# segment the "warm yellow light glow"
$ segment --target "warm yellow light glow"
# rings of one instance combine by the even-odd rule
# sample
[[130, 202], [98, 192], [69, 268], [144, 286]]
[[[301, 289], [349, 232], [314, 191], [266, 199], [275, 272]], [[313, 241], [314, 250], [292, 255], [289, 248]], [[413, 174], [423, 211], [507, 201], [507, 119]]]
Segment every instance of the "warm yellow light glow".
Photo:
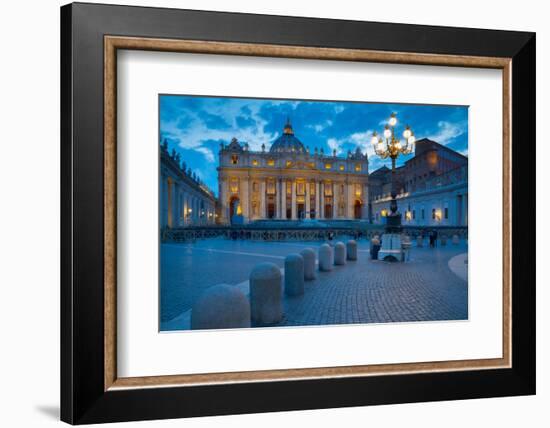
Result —
[[382, 212], [380, 213], [382, 217], [386, 217], [387, 215], [387, 211], [388, 210], [384, 209], [380, 211]]
[[345, 167], [343, 166], [345, 165], [340, 165], [339, 168], [342, 172], [343, 171]]
[[292, 166], [292, 161], [288, 161], [290, 160], [286, 161], [286, 166], [287, 168]]
[[242, 208], [240, 204], [237, 207], [237, 211], [236, 209], [237, 215], [242, 215]]
[[258, 165], [258, 160], [257, 159], [253, 159], [252, 163], [255, 167], [256, 166]]
[[406, 220], [410, 221], [412, 219], [412, 215], [411, 211], [407, 211], [405, 217], [406, 215]]
[[436, 209], [435, 213], [435, 217], [437, 221], [441, 221], [442, 217], [442, 211], [440, 209]]
[[355, 171], [361, 171], [362, 167], [361, 168], [361, 164], [356, 164], [355, 167]]
[[267, 162], [268, 166], [274, 166], [275, 164], [275, 163], [274, 159], [269, 159]]
[[329, 163], [326, 163], [325, 166], [326, 169], [331, 169], [332, 167], [333, 166]]

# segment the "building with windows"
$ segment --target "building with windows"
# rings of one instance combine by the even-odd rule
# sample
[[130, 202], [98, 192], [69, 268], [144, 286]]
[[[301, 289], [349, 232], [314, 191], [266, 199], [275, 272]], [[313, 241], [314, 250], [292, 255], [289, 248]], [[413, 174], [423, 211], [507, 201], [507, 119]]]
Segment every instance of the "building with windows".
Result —
[[[468, 158], [457, 152], [430, 139], [423, 139], [416, 142], [415, 155], [402, 166], [396, 169], [397, 197], [398, 209], [402, 216], [402, 224], [414, 226], [468, 226]], [[386, 167], [382, 167], [370, 174], [370, 215], [374, 224], [383, 224], [385, 215], [389, 213], [391, 197], [391, 170]]]
[[216, 199], [212, 191], [205, 186], [191, 169], [187, 169], [186, 165], [175, 150], [170, 153], [165, 139], [160, 148], [160, 196], [160, 228], [215, 224], [216, 220]]
[[282, 135], [276, 139], [267, 151], [264, 144], [260, 151], [251, 151], [247, 143], [241, 143], [234, 138], [228, 145], [222, 144], [219, 153], [218, 181], [219, 187], [219, 209], [220, 223], [246, 223], [257, 220], [268, 219], [290, 220], [305, 219], [368, 219], [369, 182], [368, 169], [368, 157], [358, 149], [353, 153], [349, 151], [345, 157], [336, 156], [336, 151], [329, 155], [316, 148], [312, 154], [295, 135], [291, 124], [288, 120], [284, 127]]

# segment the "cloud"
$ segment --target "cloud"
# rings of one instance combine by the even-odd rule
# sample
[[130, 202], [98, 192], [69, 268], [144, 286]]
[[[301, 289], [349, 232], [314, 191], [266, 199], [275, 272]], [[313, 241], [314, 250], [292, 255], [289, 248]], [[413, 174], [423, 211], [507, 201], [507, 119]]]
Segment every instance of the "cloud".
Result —
[[339, 155], [343, 153], [347, 150], [355, 151], [358, 146], [363, 153], [367, 152], [368, 147], [370, 147], [369, 142], [373, 132], [369, 130], [364, 132], [356, 132], [348, 135], [341, 138], [334, 138], [332, 137], [327, 140], [327, 144], [331, 151], [336, 150], [336, 154]]
[[162, 137], [174, 142], [183, 149], [193, 150], [204, 155], [208, 161], [214, 161], [214, 152], [205, 144], [210, 141], [220, 141], [229, 142], [234, 136], [240, 141], [249, 143], [251, 150], [260, 150], [262, 144], [268, 145], [278, 134], [265, 131], [268, 121], [259, 114], [259, 105], [253, 102], [243, 105], [246, 100], [232, 99], [226, 99], [206, 98], [198, 107], [195, 102], [191, 109], [183, 102], [179, 108], [172, 109], [172, 114], [165, 114], [161, 119], [161, 129]]
[[335, 150], [337, 155], [342, 153], [342, 147], [341, 149], [342, 144], [340, 140], [334, 138], [330, 138], [327, 140], [327, 144], [330, 149], [331, 153]]
[[310, 124], [306, 125], [307, 128], [312, 129], [317, 133], [321, 133], [333, 125], [333, 121], [329, 119], [327, 119], [327, 120], [321, 123], [314, 124]]
[[204, 155], [204, 156], [208, 162], [214, 162], [215, 160], [214, 154], [211, 149], [210, 149], [206, 147], [199, 147], [194, 149], [196, 151]]
[[453, 140], [467, 132], [467, 124], [461, 122], [457, 123], [453, 123], [446, 121], [439, 121], [437, 125], [438, 126], [437, 130], [434, 134], [427, 137], [428, 138], [439, 143], [443, 145], [447, 145], [453, 141]]

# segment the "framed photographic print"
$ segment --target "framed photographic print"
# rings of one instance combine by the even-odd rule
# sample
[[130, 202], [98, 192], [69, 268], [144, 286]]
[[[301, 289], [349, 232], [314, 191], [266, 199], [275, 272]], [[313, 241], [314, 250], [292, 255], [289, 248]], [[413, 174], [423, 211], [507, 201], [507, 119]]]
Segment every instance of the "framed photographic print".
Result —
[[75, 3], [61, 8], [62, 99], [62, 275], [61, 312], [62, 420], [74, 424], [535, 394], [535, 170], [535, 35], [531, 33]]

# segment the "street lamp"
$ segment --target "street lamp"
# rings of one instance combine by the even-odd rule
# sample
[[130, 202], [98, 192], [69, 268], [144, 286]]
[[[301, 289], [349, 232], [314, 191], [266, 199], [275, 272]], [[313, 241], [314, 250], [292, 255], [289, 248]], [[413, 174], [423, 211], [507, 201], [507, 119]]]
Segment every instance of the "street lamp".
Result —
[[399, 156], [411, 154], [414, 150], [415, 138], [411, 128], [407, 125], [403, 133], [403, 140], [396, 136], [395, 130], [397, 123], [396, 113], [392, 113], [384, 129], [382, 136], [380, 136], [374, 131], [371, 141], [376, 155], [383, 159], [391, 158], [392, 165], [391, 172], [391, 193], [390, 212], [385, 216], [386, 220], [385, 232], [382, 238], [382, 247], [378, 253], [378, 260], [389, 260], [393, 261], [398, 260], [404, 261], [404, 254], [401, 239], [401, 215], [397, 209], [397, 193], [395, 175], [396, 165], [396, 161]]
[[386, 232], [391, 233], [398, 233], [401, 229], [401, 215], [397, 210], [397, 204], [396, 199], [397, 193], [395, 176], [396, 164], [396, 159], [401, 155], [406, 155], [411, 154], [414, 150], [415, 136], [407, 124], [403, 133], [403, 141], [395, 135], [395, 128], [397, 124], [397, 118], [395, 113], [392, 113], [383, 131], [383, 138], [379, 136], [376, 130], [373, 134], [371, 141], [376, 155], [383, 159], [390, 158], [392, 162], [391, 175], [391, 195], [390, 212], [386, 218]]

